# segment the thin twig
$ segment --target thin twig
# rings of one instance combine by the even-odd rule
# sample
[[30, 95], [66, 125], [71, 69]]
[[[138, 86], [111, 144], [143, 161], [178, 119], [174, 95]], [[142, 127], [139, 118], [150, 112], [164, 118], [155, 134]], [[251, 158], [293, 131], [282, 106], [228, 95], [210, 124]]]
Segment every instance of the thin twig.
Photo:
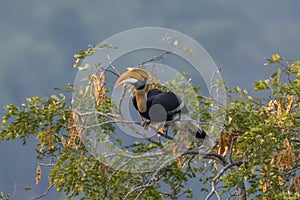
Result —
[[142, 123], [140, 122], [135, 121], [119, 120], [112, 120], [108, 121], [105, 121], [97, 124], [87, 125], [77, 125], [69, 126], [68, 128], [80, 127], [81, 128], [89, 129], [97, 127], [100, 127], [107, 124], [118, 123], [134, 124], [140, 125]]
[[139, 193], [136, 197], [135, 200], [138, 200], [141, 195], [143, 194], [146, 189], [145, 186]]
[[[157, 179], [156, 182], [150, 182], [151, 180], [145, 185], [135, 187], [131, 188], [129, 192], [124, 196], [123, 200], [126, 200], [129, 196], [131, 194], [136, 191], [140, 189], [142, 189], [142, 192], [145, 192], [143, 191], [149, 187], [151, 187], [160, 179]], [[139, 196], [143, 193], [139, 193], [138, 196]]]
[[163, 51], [160, 55], [152, 57], [153, 58], [148, 59], [145, 61], [138, 65], [138, 67], [141, 67], [147, 63], [159, 60], [163, 60], [162, 59], [165, 54], [169, 54], [172, 52], [168, 51]]
[[110, 55], [107, 51], [107, 60], [109, 61], [110, 67], [113, 69], [111, 70], [107, 70], [113, 73], [114, 74], [119, 77], [120, 75], [119, 71], [116, 69], [117, 68], [112, 65], [112, 60], [110, 59]]
[[36, 200], [41, 198], [47, 195], [50, 190], [53, 186], [54, 185], [49, 185], [45, 192], [42, 194], [36, 197], [33, 197], [32, 200]]
[[211, 159], [216, 161], [222, 165], [224, 166], [228, 164], [224, 157], [221, 155], [217, 153], [213, 152], [210, 152], [206, 154], [202, 157], [206, 159]]
[[129, 195], [138, 190], [142, 189], [142, 191], [140, 191], [137, 197], [138, 197], [143, 193], [145, 189], [152, 186], [156, 183], [158, 182], [159, 178], [158, 174], [159, 174], [162, 169], [164, 168], [170, 163], [185, 155], [190, 154], [195, 155], [193, 154], [198, 154], [200, 153], [196, 150], [187, 150], [167, 160], [161, 165], [158, 168], [152, 175], [150, 179], [147, 184], [140, 186], [132, 188], [125, 196], [123, 199], [123, 200], [127, 199]]
[[76, 111], [72, 111], [74, 112], [80, 116], [83, 117], [81, 116], [92, 115], [99, 115], [107, 118], [116, 119], [121, 117], [121, 116], [117, 114], [107, 113], [102, 112], [98, 111], [94, 111], [82, 112], [83, 113]]
[[111, 72], [113, 74], [118, 77], [121, 76], [113, 70], [109, 69], [105, 69], [105, 71]]
[[232, 154], [234, 146], [236, 142], [236, 140], [238, 136], [233, 136], [235, 137], [232, 137], [230, 146], [229, 151], [229, 162], [232, 163], [234, 162], [232, 158]]
[[298, 167], [297, 167], [286, 172], [285, 174], [289, 175], [290, 174], [297, 171], [298, 170], [300, 170], [300, 166]]
[[209, 194], [207, 195], [206, 200], [208, 200], [213, 196], [211, 195], [215, 194], [219, 200], [220, 198], [220, 197], [217, 191], [216, 190], [216, 183], [219, 178], [229, 169], [232, 167], [237, 166], [239, 166], [243, 164], [245, 162], [241, 161], [237, 161], [239, 162], [229, 163], [219, 171], [217, 175], [213, 178], [211, 184], [212, 188]]
[[156, 133], [161, 136], [170, 140], [174, 140], [172, 139], [174, 138], [166, 134], [159, 132]]
[[38, 163], [38, 165], [48, 167], [52, 167], [56, 165], [52, 163], [46, 163], [48, 164], [44, 163]]

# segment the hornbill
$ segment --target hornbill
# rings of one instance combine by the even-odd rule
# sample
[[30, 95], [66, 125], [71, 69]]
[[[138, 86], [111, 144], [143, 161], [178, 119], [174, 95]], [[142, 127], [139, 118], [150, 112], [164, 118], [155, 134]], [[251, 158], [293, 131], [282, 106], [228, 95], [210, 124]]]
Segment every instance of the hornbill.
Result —
[[187, 131], [193, 135], [196, 138], [203, 140], [203, 145], [211, 148], [214, 146], [214, 142], [209, 137], [188, 115], [188, 111], [184, 103], [175, 93], [171, 92], [165, 92], [161, 90], [157, 89], [149, 89], [148, 79], [150, 75], [144, 70], [140, 68], [135, 68], [129, 70], [121, 75], [120, 75], [115, 84], [115, 87], [123, 83], [128, 83], [133, 85], [135, 89], [135, 94], [133, 98], [132, 97], [132, 102], [135, 108], [143, 118], [147, 119], [151, 123], [156, 122], [161, 123], [167, 122], [172, 123], [173, 127], [178, 130], [182, 130]]

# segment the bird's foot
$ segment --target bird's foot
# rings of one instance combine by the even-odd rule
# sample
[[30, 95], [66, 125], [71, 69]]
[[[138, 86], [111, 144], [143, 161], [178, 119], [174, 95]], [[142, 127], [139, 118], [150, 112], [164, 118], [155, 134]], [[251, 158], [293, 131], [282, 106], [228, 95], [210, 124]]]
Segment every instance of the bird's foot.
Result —
[[162, 136], [162, 134], [167, 136], [168, 128], [168, 126], [162, 126], [164, 127], [160, 127], [157, 132], [159, 133], [157, 134], [161, 134]]
[[145, 120], [147, 121], [143, 121], [142, 120], [141, 125], [144, 129], [148, 129], [148, 127], [150, 124], [151, 123], [150, 120]]

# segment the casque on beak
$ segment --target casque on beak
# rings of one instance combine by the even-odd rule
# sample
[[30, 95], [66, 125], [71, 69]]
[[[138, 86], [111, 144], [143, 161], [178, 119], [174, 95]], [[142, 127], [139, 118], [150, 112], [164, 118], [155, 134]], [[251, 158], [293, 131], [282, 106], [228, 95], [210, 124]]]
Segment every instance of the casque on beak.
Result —
[[149, 76], [149, 75], [145, 70], [138, 68], [133, 68], [135, 69], [130, 69], [130, 70], [122, 74], [117, 80], [114, 86], [115, 88], [119, 85], [123, 83], [129, 83], [134, 85], [135, 84], [139, 82], [144, 80], [146, 81]]

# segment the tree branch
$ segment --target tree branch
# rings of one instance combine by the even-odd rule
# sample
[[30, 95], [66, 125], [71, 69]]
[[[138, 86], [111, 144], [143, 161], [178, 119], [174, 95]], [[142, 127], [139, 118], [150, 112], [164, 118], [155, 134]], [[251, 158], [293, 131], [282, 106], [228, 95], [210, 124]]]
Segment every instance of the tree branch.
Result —
[[233, 136], [235, 137], [232, 137], [230, 146], [229, 151], [229, 162], [232, 163], [234, 162], [232, 158], [232, 153], [234, 146], [236, 142], [236, 140], [238, 136]]
[[[150, 179], [147, 184], [140, 186], [132, 188], [125, 196], [123, 199], [123, 200], [127, 199], [129, 195], [136, 191], [140, 189], [142, 189], [139, 193], [135, 199], [138, 199], [146, 189], [147, 188], [153, 186], [159, 180], [159, 176], [158, 176], [161, 170], [167, 166], [170, 163], [185, 155], [195, 155], [199, 154], [199, 151], [197, 150], [187, 150], [183, 152], [182, 152], [175, 156], [167, 160], [162, 164], [159, 167], [152, 175]], [[212, 159], [217, 159], [222, 161], [220, 162], [225, 162], [224, 158], [220, 155], [212, 152], [205, 155], [204, 156], [204, 157]]]
[[243, 180], [242, 182], [238, 183], [236, 187], [237, 193], [238, 198], [239, 196], [239, 200], [245, 200], [247, 199], [246, 194], [247, 196], [245, 185]]
[[49, 186], [44, 193], [36, 197], [33, 197], [32, 200], [36, 200], [41, 198], [47, 195], [50, 190], [53, 186], [54, 185], [49, 185]]
[[168, 51], [163, 51], [160, 55], [152, 57], [153, 58], [148, 59], [137, 66], [140, 67], [141, 67], [147, 63], [159, 60], [162, 60], [163, 56], [167, 54], [169, 54], [172, 52]]
[[218, 173], [212, 180], [211, 184], [212, 188], [209, 194], [207, 195], [206, 200], [209, 200], [213, 195], [214, 193], [217, 196], [218, 200], [220, 200], [220, 197], [217, 191], [216, 190], [216, 184], [218, 179], [229, 169], [235, 166], [239, 166], [243, 164], [245, 162], [241, 161], [237, 161], [239, 162], [229, 163], [228, 163], [225, 167], [221, 169]]
[[224, 166], [228, 164], [224, 157], [223, 156], [219, 154], [214, 152], [211, 152], [206, 154], [202, 157], [206, 159], [211, 159], [216, 161], [222, 165]]

